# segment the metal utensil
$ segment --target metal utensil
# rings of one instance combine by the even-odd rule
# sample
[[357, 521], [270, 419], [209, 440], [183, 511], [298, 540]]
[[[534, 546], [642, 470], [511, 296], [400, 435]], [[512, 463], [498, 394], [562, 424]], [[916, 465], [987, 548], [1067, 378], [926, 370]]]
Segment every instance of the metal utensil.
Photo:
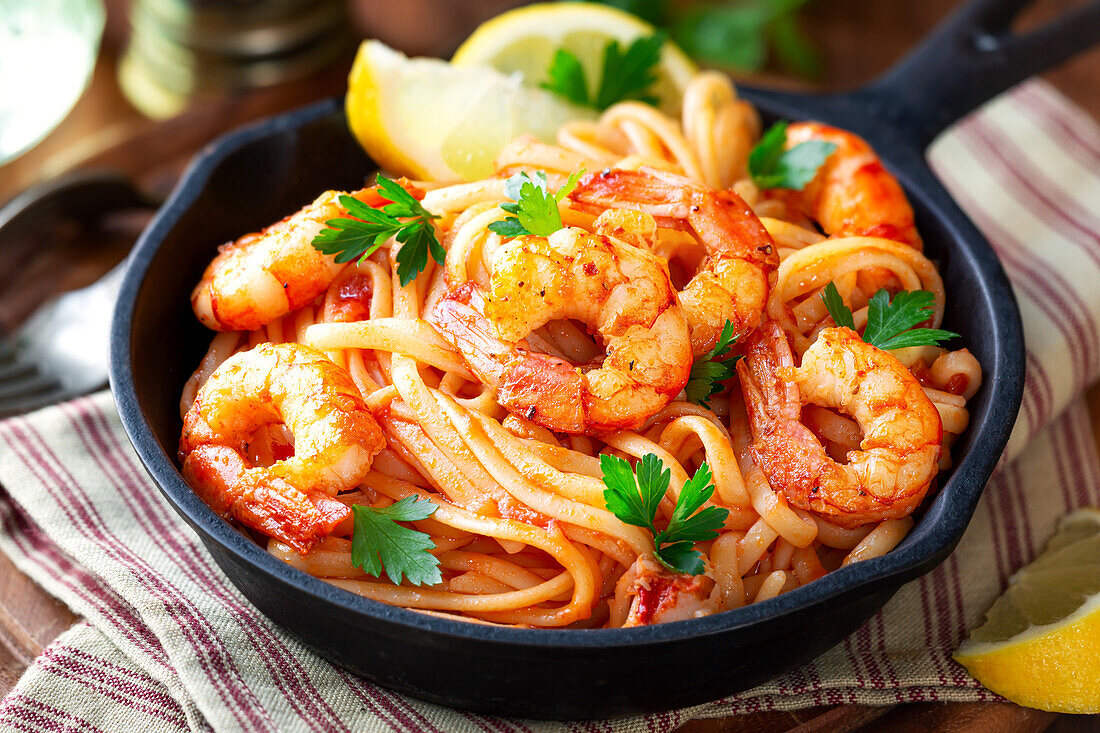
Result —
[[[0, 417], [16, 414], [82, 394], [106, 384], [108, 369], [108, 346], [111, 316], [125, 269], [123, 261], [92, 285], [54, 297], [41, 306], [9, 337], [0, 341]], [[28, 235], [45, 222], [63, 219], [88, 220], [121, 210], [155, 208], [160, 202], [136, 189], [130, 181], [118, 174], [101, 172], [79, 172], [27, 189], [0, 210], [0, 248], [16, 237]]]

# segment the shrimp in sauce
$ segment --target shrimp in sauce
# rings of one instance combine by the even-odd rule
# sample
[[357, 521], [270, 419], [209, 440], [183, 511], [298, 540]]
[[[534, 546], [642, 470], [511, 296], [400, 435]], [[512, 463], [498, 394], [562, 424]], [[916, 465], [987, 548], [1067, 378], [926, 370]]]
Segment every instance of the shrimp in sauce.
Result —
[[[554, 431], [585, 435], [637, 427], [665, 406], [685, 387], [692, 363], [687, 327], [663, 260], [650, 252], [605, 235], [568, 227], [545, 238], [524, 235], [504, 244], [494, 264], [488, 293], [475, 283], [461, 284], [438, 302], [427, 318], [451, 342], [482, 381], [497, 390], [500, 403], [510, 411]], [[530, 332], [555, 319], [577, 319], [595, 328], [607, 351], [602, 364], [586, 369], [549, 355], [532, 351], [525, 339]]]
[[[770, 321], [749, 341], [746, 357], [737, 365], [753, 438], [753, 457], [775, 490], [782, 492], [792, 506], [817, 514], [844, 528], [908, 515], [919, 506], [937, 473], [942, 443], [942, 429], [939, 413], [914, 376], [894, 356], [867, 343], [848, 328], [824, 328], [796, 368], [783, 330]], [[847, 463], [838, 463], [828, 456], [820, 441], [800, 420], [802, 406], [809, 404], [835, 409], [852, 416], [864, 432], [859, 450], [848, 452]]]
[[[254, 330], [307, 304], [323, 294], [346, 263], [336, 263], [334, 255], [327, 255], [313, 247], [312, 241], [326, 226], [326, 220], [347, 216], [347, 211], [338, 203], [343, 192], [327, 191], [306, 207], [257, 233], [249, 234], [223, 246], [207, 268], [191, 296], [192, 307], [199, 320], [210, 329], [221, 331]], [[350, 195], [372, 206], [389, 203], [372, 189], [363, 189]]]
[[760, 324], [768, 294], [770, 276], [779, 262], [772, 238], [749, 206], [733, 191], [716, 191], [685, 177], [654, 169], [643, 168], [636, 170], [608, 169], [584, 177], [569, 198], [584, 209], [627, 209], [651, 214], [660, 226], [687, 230], [693, 233], [703, 245], [706, 255], [698, 271], [678, 295], [689, 327], [693, 354], [703, 355], [713, 348], [726, 321], [733, 322], [735, 337], [744, 337]]
[[[201, 387], [185, 419], [179, 449], [185, 479], [218, 514], [232, 517], [305, 553], [349, 515], [348, 507], [333, 498], [338, 492], [359, 486], [376, 455], [385, 445], [382, 431], [362, 400], [349, 375], [315, 349], [294, 343], [263, 343], [251, 350], [237, 353], [221, 364]], [[253, 466], [247, 458], [250, 443], [259, 429], [284, 423], [293, 436], [293, 455], [266, 466]]]
[[620, 580], [616, 593], [625, 592], [630, 599], [629, 611], [623, 627], [628, 628], [691, 619], [713, 614], [719, 610], [718, 605], [712, 598], [715, 582], [707, 575], [692, 575], [672, 573], [656, 561], [646, 556], [641, 556]]
[[832, 237], [862, 236], [884, 238], [922, 249], [922, 242], [915, 225], [913, 209], [897, 179], [885, 169], [880, 158], [866, 141], [850, 132], [815, 122], [796, 122], [787, 127], [787, 146], [792, 147], [809, 140], [820, 140], [835, 144], [837, 148], [825, 161], [815, 177], [801, 192], [781, 192], [791, 204], [817, 223], [826, 234]]

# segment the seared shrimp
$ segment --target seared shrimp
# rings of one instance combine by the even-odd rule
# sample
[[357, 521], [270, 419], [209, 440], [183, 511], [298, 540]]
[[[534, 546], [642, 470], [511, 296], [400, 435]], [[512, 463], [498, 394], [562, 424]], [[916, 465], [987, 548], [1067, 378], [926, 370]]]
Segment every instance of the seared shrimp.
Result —
[[[920, 504], [937, 472], [942, 443], [942, 428], [938, 412], [916, 379], [894, 356], [864, 342], [856, 333], [846, 328], [825, 328], [806, 352], [797, 368], [782, 328], [769, 321], [749, 343], [746, 358], [737, 364], [753, 437], [753, 456], [775, 490], [782, 492], [791, 505], [820, 515], [841, 526], [853, 527], [870, 522], [907, 516]], [[827, 454], [817, 437], [799, 421], [802, 406], [810, 403], [849, 413], [864, 431], [859, 450], [848, 452], [846, 465], [835, 462]]]
[[[249, 351], [237, 353], [220, 365], [200, 388], [191, 409], [186, 413], [179, 449], [184, 477], [200, 497], [222, 516], [230, 516], [305, 553], [350, 513], [345, 505], [330, 497], [360, 484], [369, 469], [374, 456], [385, 446], [382, 432], [346, 372], [312, 348], [293, 343], [279, 344], [264, 343]], [[294, 436], [294, 455], [269, 466], [250, 466], [246, 456], [255, 432], [262, 427], [284, 423]]]
[[791, 147], [810, 140], [821, 140], [833, 143], [838, 147], [827, 159], [813, 180], [799, 193], [789, 194], [794, 202], [830, 236], [863, 236], [885, 238], [922, 249], [922, 241], [915, 227], [913, 210], [897, 179], [885, 169], [880, 159], [868, 143], [851, 132], [813, 122], [791, 123], [787, 129], [787, 145]]
[[[488, 295], [474, 283], [464, 283], [438, 302], [428, 318], [461, 353], [474, 374], [498, 391], [499, 402], [510, 411], [555, 431], [580, 434], [635, 428], [669, 403], [686, 385], [692, 362], [687, 327], [663, 260], [651, 253], [607, 236], [572, 228], [557, 231], [547, 239], [530, 236], [518, 237], [503, 246], [494, 265]], [[561, 359], [532, 351], [525, 339], [530, 332], [555, 319], [577, 319], [595, 328], [608, 352], [602, 364], [587, 371]]]
[[[312, 246], [312, 240], [324, 228], [327, 220], [348, 215], [338, 201], [343, 192], [328, 191], [294, 214], [256, 233], [246, 235], [221, 247], [218, 254], [206, 269], [191, 297], [192, 307], [199, 320], [208, 328], [221, 331], [254, 330], [312, 301], [322, 295], [346, 263], [335, 263], [335, 256], [324, 254]], [[364, 189], [351, 195], [373, 206], [387, 202], [372, 189]]]
[[645, 212], [655, 217], [659, 225], [691, 230], [702, 244], [707, 253], [698, 271], [678, 295], [690, 330], [692, 350], [695, 355], [704, 354], [713, 348], [726, 321], [733, 322], [735, 336], [742, 337], [759, 326], [768, 294], [769, 276], [779, 262], [772, 239], [750, 207], [732, 191], [717, 191], [684, 177], [653, 169], [644, 168], [636, 170], [608, 169], [585, 177], [569, 197], [583, 208], [598, 209], [618, 208]]
[[673, 574], [648, 556], [641, 556], [620, 580], [616, 588], [616, 596], [624, 593], [631, 599], [628, 614], [622, 627], [634, 627], [697, 618], [715, 613], [719, 610], [716, 602], [711, 599], [715, 581], [705, 575]]

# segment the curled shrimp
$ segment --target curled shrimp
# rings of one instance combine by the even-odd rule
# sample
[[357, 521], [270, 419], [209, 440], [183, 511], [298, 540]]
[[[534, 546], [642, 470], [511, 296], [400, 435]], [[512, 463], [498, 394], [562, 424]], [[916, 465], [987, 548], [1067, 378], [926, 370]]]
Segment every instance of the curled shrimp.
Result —
[[787, 145], [791, 147], [810, 140], [819, 140], [833, 143], [838, 147], [827, 159], [813, 180], [800, 192], [783, 193], [806, 215], [818, 223], [826, 234], [834, 237], [861, 236], [884, 238], [922, 249], [922, 241], [916, 229], [913, 210], [899, 182], [883, 165], [881, 160], [868, 143], [853, 133], [816, 122], [796, 122], [787, 127]]
[[732, 321], [735, 337], [743, 337], [760, 324], [768, 294], [769, 278], [779, 261], [770, 235], [748, 205], [733, 191], [717, 191], [684, 177], [650, 168], [636, 170], [608, 169], [585, 176], [569, 197], [584, 209], [628, 209], [651, 214], [660, 226], [690, 230], [699, 240], [707, 252], [697, 272], [678, 295], [690, 330], [692, 351], [696, 355], [704, 354], [713, 348], [726, 321]]
[[[337, 201], [344, 192], [328, 191], [297, 212], [257, 233], [248, 234], [222, 246], [193, 291], [191, 301], [196, 316], [208, 328], [221, 331], [254, 330], [321, 296], [346, 264], [335, 262], [335, 255], [327, 255], [312, 247], [313, 238], [326, 227], [326, 220], [346, 216], [347, 212]], [[372, 206], [387, 203], [372, 188], [350, 194]]]
[[[915, 377], [894, 356], [864, 342], [858, 334], [846, 328], [826, 328], [804, 354], [800, 367], [794, 367], [792, 354], [781, 327], [769, 321], [749, 343], [745, 359], [737, 364], [753, 437], [752, 455], [774, 489], [783, 493], [790, 504], [848, 528], [870, 522], [907, 516], [919, 506], [937, 472], [942, 443], [942, 428], [939, 414]], [[801, 408], [808, 403], [835, 409], [852, 416], [864, 432], [859, 450], [848, 452], [846, 465], [831, 459], [816, 436], [800, 422]]]
[[[221, 516], [232, 516], [245, 525], [280, 540], [304, 554], [349, 515], [347, 506], [333, 498], [338, 492], [360, 485], [374, 457], [384, 446], [383, 435], [347, 373], [315, 349], [293, 343], [264, 343], [248, 351], [237, 353], [222, 363], [199, 389], [193, 405], [185, 416], [179, 451], [184, 476], [197, 494]], [[268, 466], [250, 465], [249, 452], [257, 431], [284, 423], [293, 435], [293, 455]]]
[[[581, 434], [636, 428], [668, 404], [686, 385], [692, 362], [687, 327], [663, 260], [652, 253], [605, 235], [568, 227], [547, 237], [521, 236], [503, 245], [493, 267], [488, 294], [474, 282], [463, 283], [437, 302], [427, 318], [459, 351], [470, 368], [482, 381], [497, 390], [499, 402], [510, 411], [554, 431]], [[607, 351], [602, 364], [580, 367], [550, 355], [534, 352], [525, 339], [532, 331], [555, 319], [577, 319], [595, 328]]]

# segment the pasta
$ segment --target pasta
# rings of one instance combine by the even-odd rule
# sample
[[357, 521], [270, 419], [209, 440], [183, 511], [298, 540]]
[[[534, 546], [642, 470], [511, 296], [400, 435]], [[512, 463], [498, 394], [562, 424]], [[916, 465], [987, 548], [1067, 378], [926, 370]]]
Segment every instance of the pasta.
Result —
[[[915, 242], [884, 237], [882, 223], [904, 218], [891, 201], [866, 214], [878, 227], [822, 232], [811, 194], [760, 190], [748, 176], [748, 155], [762, 132], [757, 113], [720, 74], [702, 73], [687, 89], [680, 121], [638, 102], [619, 102], [595, 121], [566, 124], [553, 145], [522, 138], [502, 150], [492, 179], [451, 185], [422, 181], [408, 183], [435, 220], [447, 258], [403, 286], [394, 261], [399, 248], [392, 239], [363, 261], [311, 272], [324, 283], [321, 295], [297, 304], [283, 281], [284, 310], [257, 327], [237, 331], [224, 324], [182, 393], [181, 415], [190, 416], [201, 388], [230, 356], [268, 344], [298, 343], [318, 350], [339, 368], [382, 432], [383, 445], [363, 471], [327, 492], [323, 500], [382, 509], [411, 496], [432, 503], [436, 511], [407, 525], [430, 536], [443, 580], [420, 587], [372, 576], [352, 562], [353, 522], [347, 515], [303, 551], [275, 537], [255, 535], [281, 561], [351, 592], [386, 603], [486, 622], [544, 627], [622, 626], [690, 618], [760, 602], [814, 581], [834, 569], [890, 552], [904, 537], [936, 471], [950, 467], [950, 447], [968, 425], [967, 402], [981, 385], [981, 366], [968, 351], [921, 345], [893, 352], [933, 408], [928, 424], [932, 473], [904, 510], [870, 508], [876, 516], [827, 512], [778, 485], [754, 427], [768, 411], [745, 401], [757, 362], [748, 354], [733, 378], [704, 406], [687, 400], [681, 380], [667, 396], [660, 376], [642, 420], [623, 428], [586, 414], [586, 429], [565, 431], [547, 427], [541, 412], [510, 408], [479, 365], [432, 319], [462, 285], [487, 290], [502, 257], [517, 254], [489, 225], [504, 220], [505, 179], [520, 171], [543, 171], [552, 190], [581, 168], [682, 176], [707, 190], [732, 191], [747, 204], [773, 244], [779, 266], [770, 268], [758, 318], [780, 331], [802, 376], [834, 324], [820, 296], [832, 282], [862, 331], [876, 290], [931, 292], [932, 327], [940, 326], [947, 294], [936, 268]], [[684, 486], [705, 461], [713, 473], [714, 492], [707, 503], [729, 511], [716, 539], [695, 544], [705, 559], [705, 573], [692, 576], [672, 573], [656, 561], [650, 532], [625, 522], [606, 507], [599, 455], [603, 453], [634, 461], [652, 453], [670, 473], [669, 491], [657, 513], [666, 522]], [[661, 263], [673, 288], [682, 292], [710, 253], [696, 230], [662, 216], [629, 220], [571, 199], [560, 204], [562, 223], [584, 234], [617, 226], [625, 245]], [[609, 345], [577, 318], [552, 318], [525, 337], [528, 350], [596, 369]], [[795, 417], [844, 473], [846, 456], [860, 450], [865, 431], [854, 416], [862, 407], [809, 403]], [[287, 428], [270, 420], [254, 426], [243, 452], [246, 465], [265, 468], [304, 450]], [[735, 349], [752, 342], [766, 327], [749, 323]], [[199, 297], [195, 306], [200, 315], [218, 310]], [[291, 218], [292, 232], [312, 226]], [[301, 268], [279, 278], [302, 278]]]

